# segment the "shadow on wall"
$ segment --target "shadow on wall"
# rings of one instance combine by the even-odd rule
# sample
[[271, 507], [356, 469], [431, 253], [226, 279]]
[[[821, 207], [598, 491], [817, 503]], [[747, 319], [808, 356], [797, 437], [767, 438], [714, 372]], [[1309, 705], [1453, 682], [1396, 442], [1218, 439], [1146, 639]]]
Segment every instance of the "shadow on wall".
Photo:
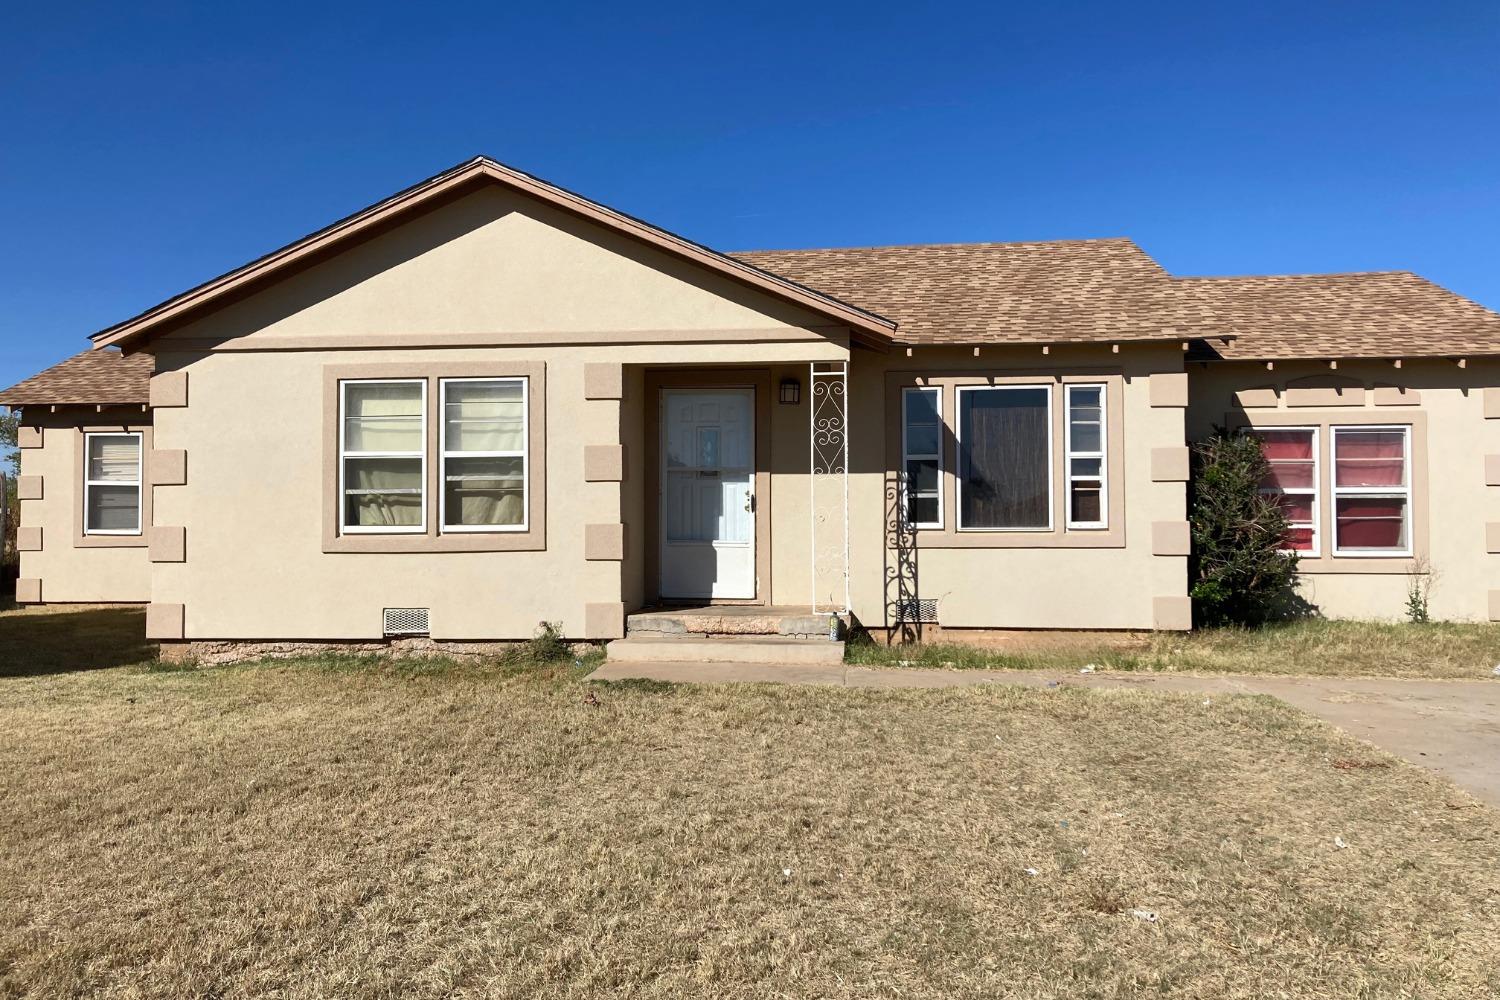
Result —
[[145, 608], [104, 606], [81, 609], [52, 609], [0, 610], [0, 678], [34, 676], [113, 667], [152, 661], [157, 657], [158, 645], [145, 638]]

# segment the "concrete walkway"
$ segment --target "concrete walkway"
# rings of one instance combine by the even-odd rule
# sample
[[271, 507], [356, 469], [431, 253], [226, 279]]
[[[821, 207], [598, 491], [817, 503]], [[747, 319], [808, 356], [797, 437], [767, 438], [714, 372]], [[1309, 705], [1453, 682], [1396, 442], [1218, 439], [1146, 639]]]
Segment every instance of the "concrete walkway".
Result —
[[1265, 694], [1280, 698], [1390, 752], [1447, 777], [1481, 799], [1500, 808], [1500, 682], [1361, 678], [1353, 679], [1236, 675], [1206, 676], [1099, 673], [1084, 675], [1051, 671], [1015, 671], [884, 669], [842, 665], [785, 665], [714, 663], [607, 663], [590, 676], [591, 680], [649, 679], [685, 683], [791, 683], [883, 689], [947, 688], [1001, 683], [1035, 687], [1121, 688], [1195, 694]]

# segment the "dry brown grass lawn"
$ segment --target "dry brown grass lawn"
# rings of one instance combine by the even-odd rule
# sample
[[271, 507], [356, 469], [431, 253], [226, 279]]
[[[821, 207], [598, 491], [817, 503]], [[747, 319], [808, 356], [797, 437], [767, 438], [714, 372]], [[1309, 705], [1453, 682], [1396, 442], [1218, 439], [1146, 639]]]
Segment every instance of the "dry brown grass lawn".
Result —
[[1018, 635], [998, 649], [955, 643], [930, 643], [888, 648], [872, 644], [850, 646], [849, 660], [869, 665], [1011, 669], [1077, 669], [1088, 663], [1119, 671], [1475, 679], [1491, 678], [1500, 657], [1500, 623], [1441, 623], [1419, 624], [1307, 620], [1255, 629], [1220, 628], [1195, 632], [1097, 636], [1039, 633], [1033, 643]]
[[1500, 816], [1440, 779], [1384, 756], [1268, 698], [1196, 699], [1100, 691], [987, 688], [909, 692], [780, 687], [707, 688], [581, 684], [576, 672], [328, 660], [179, 672], [130, 667], [0, 678], [0, 995], [148, 997], [496, 996], [933, 997], [1478, 997], [1500, 994]]

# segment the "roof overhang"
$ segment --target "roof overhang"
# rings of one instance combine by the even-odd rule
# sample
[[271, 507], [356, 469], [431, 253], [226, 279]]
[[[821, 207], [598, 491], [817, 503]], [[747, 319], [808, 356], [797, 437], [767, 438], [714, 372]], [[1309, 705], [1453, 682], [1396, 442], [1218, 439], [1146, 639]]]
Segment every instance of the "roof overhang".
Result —
[[134, 351], [154, 335], [209, 310], [240, 298], [287, 274], [328, 258], [347, 244], [379, 233], [411, 215], [487, 183], [498, 183], [583, 218], [625, 234], [759, 290], [811, 310], [849, 328], [854, 343], [882, 350], [890, 348], [895, 322], [730, 257], [486, 157], [477, 157], [413, 186], [258, 259], [160, 303], [134, 317], [91, 335], [95, 348], [114, 346]]

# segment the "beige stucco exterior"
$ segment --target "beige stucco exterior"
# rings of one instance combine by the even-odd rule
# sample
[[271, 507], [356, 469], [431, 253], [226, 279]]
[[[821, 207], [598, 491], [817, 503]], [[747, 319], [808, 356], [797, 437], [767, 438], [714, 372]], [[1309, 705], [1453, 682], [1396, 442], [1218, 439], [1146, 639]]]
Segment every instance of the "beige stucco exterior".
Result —
[[[20, 500], [20, 597], [52, 603], [99, 602], [145, 602], [151, 599], [148, 528], [137, 536], [83, 536], [82, 522], [83, 441], [85, 432], [137, 432], [143, 435], [148, 478], [151, 440], [151, 415], [140, 408], [110, 408], [101, 413], [93, 408], [70, 407], [57, 410], [33, 408], [24, 412], [20, 472], [25, 489]], [[142, 487], [148, 503], [150, 487]], [[149, 510], [142, 509], [149, 525]]]
[[[848, 333], [817, 316], [516, 195], [486, 189], [158, 340], [156, 379], [186, 380], [185, 405], [157, 410], [157, 448], [186, 451], [191, 472], [185, 485], [156, 488], [156, 523], [185, 529], [187, 559], [153, 566], [152, 601], [182, 607], [185, 638], [353, 639], [379, 636], [384, 607], [429, 607], [432, 635], [439, 640], [528, 637], [542, 620], [561, 621], [570, 635], [588, 635], [603, 606], [638, 607], [655, 584], [645, 577], [650, 532], [643, 522], [651, 473], [646, 468], [646, 371], [734, 367], [749, 374], [849, 356]], [[546, 436], [538, 461], [546, 468], [544, 547], [531, 551], [327, 552], [322, 535], [331, 515], [322, 495], [334, 443], [324, 431], [328, 372], [375, 364], [392, 375], [461, 367], [470, 374], [545, 365]], [[763, 599], [785, 600], [778, 582], [805, 578], [795, 540], [770, 530], [762, 541], [773, 554]], [[625, 524], [623, 560], [590, 558], [588, 528]], [[791, 433], [792, 416], [774, 412], [777, 464], [791, 456]], [[610, 366], [620, 367], [621, 399], [599, 389]], [[788, 479], [771, 468], [771, 510], [777, 510]]]
[[[1488, 526], [1500, 521], [1500, 486], [1487, 484], [1486, 457], [1500, 453], [1500, 415], [1493, 387], [1500, 383], [1500, 365], [1491, 360], [1471, 360], [1462, 367], [1448, 359], [1408, 359], [1401, 363], [1340, 361], [1334, 370], [1325, 362], [1243, 363], [1194, 366], [1187, 432], [1194, 440], [1208, 435], [1215, 426], [1325, 426], [1374, 423], [1412, 427], [1413, 557], [1382, 559], [1332, 557], [1325, 543], [1321, 558], [1302, 560], [1299, 593], [1322, 615], [1335, 618], [1392, 619], [1403, 617], [1410, 577], [1418, 562], [1425, 561], [1430, 581], [1430, 611], [1435, 619], [1484, 621], [1492, 615], [1491, 592], [1500, 588], [1500, 554], [1489, 551]], [[1321, 497], [1325, 525], [1330, 523], [1327, 490]]]
[[850, 388], [852, 436], [851, 530], [853, 537], [853, 610], [862, 622], [884, 625], [895, 590], [887, 588], [888, 454], [891, 450], [890, 414], [900, 403], [888, 383], [910, 384], [917, 376], [1012, 377], [1060, 386], [1063, 375], [1119, 376], [1123, 395], [1111, 467], [1120, 474], [1121, 527], [1108, 547], [1072, 547], [1097, 533], [1065, 530], [1059, 521], [1050, 535], [985, 533], [958, 538], [951, 547], [927, 547], [918, 533], [917, 594], [938, 601], [940, 623], [946, 628], [1150, 629], [1158, 625], [1156, 599], [1186, 597], [1186, 558], [1153, 555], [1152, 525], [1185, 522], [1185, 484], [1180, 481], [1152, 481], [1152, 449], [1182, 446], [1184, 408], [1152, 405], [1151, 377], [1182, 372], [1180, 349], [1139, 347], [1114, 353], [1106, 346], [1078, 346], [1042, 353], [1040, 348], [983, 348], [977, 358], [970, 348], [931, 348], [855, 360]]
[[[22, 500], [22, 523], [43, 545], [22, 555], [22, 576], [40, 601], [150, 600], [152, 633], [169, 640], [378, 640], [385, 608], [429, 608], [431, 636], [440, 640], [523, 639], [548, 620], [578, 639], [618, 636], [625, 615], [657, 597], [657, 398], [662, 386], [753, 385], [757, 410], [756, 603], [839, 605], [844, 554], [810, 527], [842, 529], [842, 489], [814, 491], [809, 424], [811, 362], [848, 364], [848, 593], [853, 616], [876, 629], [894, 624], [892, 480], [899, 463], [899, 393], [904, 385], [964, 386], [1017, 380], [1060, 388], [1077, 380], [1107, 385], [1109, 517], [1102, 529], [1070, 529], [1060, 515], [1048, 532], [920, 531], [912, 544], [915, 575], [903, 596], [935, 601], [943, 629], [1138, 629], [1187, 627], [1187, 444], [1222, 422], [1378, 418], [1418, 426], [1418, 544], [1436, 572], [1431, 598], [1436, 618], [1486, 618], [1499, 585], [1500, 411], [1495, 363], [1343, 364], [1331, 384], [1326, 364], [1185, 366], [1180, 344], [872, 348], [825, 314], [519, 192], [492, 185], [448, 202], [168, 331], [152, 341], [150, 520], [135, 548], [74, 545], [80, 428], [125, 416], [26, 410], [26, 422], [43, 428], [40, 446], [23, 449], [22, 476], [46, 483], [41, 498]], [[432, 529], [394, 541], [342, 534], [336, 521], [338, 379], [379, 372], [382, 378], [527, 377], [533, 386], [531, 529], [522, 538], [458, 538]], [[1326, 561], [1303, 574], [1303, 595], [1331, 617], [1397, 617], [1406, 594], [1407, 563]], [[780, 404], [776, 389], [785, 378], [801, 383], [801, 403]], [[1054, 477], [1055, 508], [1061, 509], [1061, 466]]]

